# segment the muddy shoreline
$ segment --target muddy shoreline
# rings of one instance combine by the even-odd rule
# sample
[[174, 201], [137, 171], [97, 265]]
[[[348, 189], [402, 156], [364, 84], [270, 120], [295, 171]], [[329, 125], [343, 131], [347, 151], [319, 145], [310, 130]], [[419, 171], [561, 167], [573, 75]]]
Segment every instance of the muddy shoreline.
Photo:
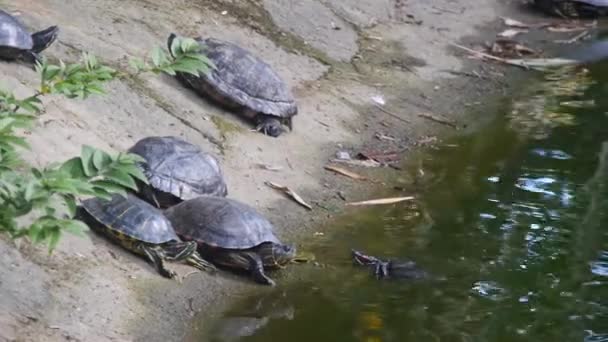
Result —
[[[396, 150], [407, 158], [407, 151], [472, 127], [489, 117], [483, 115], [493, 102], [530, 74], [498, 65], [469, 60], [447, 44], [492, 41], [502, 28], [499, 16], [514, 16], [523, 20], [536, 17], [512, 2], [485, 0], [471, 4], [466, 0], [430, 0], [423, 3], [403, 0], [323, 0], [171, 1], [160, 3], [150, 0], [84, 0], [72, 3], [59, 0], [23, 0], [16, 4], [3, 4], [3, 9], [20, 13], [20, 18], [32, 27], [41, 28], [55, 23], [61, 27], [60, 39], [47, 53], [52, 59], [75, 60], [83, 50], [91, 52], [118, 68], [127, 68], [126, 56], [141, 56], [164, 41], [170, 32], [218, 37], [238, 43], [262, 57], [280, 73], [294, 90], [300, 106], [293, 133], [274, 139], [249, 131], [251, 125], [197, 97], [168, 77], [134, 77], [113, 81], [107, 96], [78, 102], [55, 97], [45, 99], [46, 111], [29, 137], [34, 148], [27, 159], [38, 165], [67, 158], [78, 153], [81, 143], [107, 149], [124, 150], [142, 137], [153, 135], [179, 135], [220, 157], [229, 188], [229, 196], [251, 204], [267, 215], [278, 228], [278, 235], [285, 240], [302, 241], [320, 229], [323, 222], [344, 211], [344, 201], [363, 199], [378, 186], [369, 182], [359, 182], [322, 170], [337, 150]], [[242, 278], [224, 272], [217, 276], [190, 273], [188, 266], [174, 265], [185, 278], [181, 284], [160, 278], [144, 261], [91, 234], [90, 240], [66, 235], [55, 254], [49, 257], [45, 249], [0, 239], [0, 309], [0, 341], [80, 340], [84, 341], [181, 340], [191, 327], [191, 320], [200, 313], [213, 315], [232, 299], [250, 291], [268, 291]], [[0, 63], [4, 87], [26, 96], [36, 84], [36, 73], [24, 67]], [[293, 188], [313, 205], [313, 211], [305, 210], [263, 184], [270, 180]], [[394, 178], [394, 170], [387, 168], [366, 169], [343, 167], [381, 180]], [[419, 115], [425, 112], [456, 123], [458, 130]], [[260, 169], [259, 163], [282, 167], [279, 172]], [[381, 95], [386, 104], [379, 108], [370, 98]]]

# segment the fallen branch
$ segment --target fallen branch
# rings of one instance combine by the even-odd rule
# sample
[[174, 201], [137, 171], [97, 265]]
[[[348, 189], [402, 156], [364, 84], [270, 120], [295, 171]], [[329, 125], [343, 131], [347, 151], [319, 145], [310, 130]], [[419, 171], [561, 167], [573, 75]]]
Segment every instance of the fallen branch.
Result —
[[281, 191], [292, 199], [299, 204], [309, 210], [313, 209], [311, 205], [310, 205], [305, 201], [294, 191], [288, 187], [275, 183], [266, 180], [265, 184], [273, 189]]
[[408, 196], [406, 197], [400, 197], [388, 198], [376, 199], [358, 202], [352, 202], [345, 204], [348, 206], [358, 206], [373, 205], [377, 205], [392, 204], [407, 201], [413, 200], [416, 198], [412, 196]]
[[396, 114], [389, 111], [381, 106], [380, 104], [374, 103], [375, 107], [376, 107], [383, 112], [388, 115], [394, 118], [404, 122], [406, 123], [410, 123], [412, 121], [406, 120], [408, 119], [403, 118]]
[[519, 67], [526, 69], [532, 69], [542, 71], [548, 68], [575, 64], [578, 62], [570, 59], [556, 58], [541, 58], [519, 59], [508, 59], [502, 58], [466, 47], [455, 43], [448, 43], [448, 44], [483, 58], [486, 58], [506, 64]]
[[428, 119], [435, 122], [442, 124], [447, 125], [455, 129], [459, 128], [458, 127], [456, 123], [450, 120], [446, 119], [440, 118], [432, 114], [426, 113], [422, 113], [417, 116]]
[[589, 31], [587, 30], [575, 36], [570, 39], [564, 40], [558, 40], [554, 41], [557, 43], [566, 44], [572, 44], [586, 37], [589, 33]]
[[364, 176], [358, 174], [338, 167], [330, 165], [326, 165], [324, 168], [327, 170], [331, 171], [344, 176], [357, 180], [368, 180], [368, 178]]

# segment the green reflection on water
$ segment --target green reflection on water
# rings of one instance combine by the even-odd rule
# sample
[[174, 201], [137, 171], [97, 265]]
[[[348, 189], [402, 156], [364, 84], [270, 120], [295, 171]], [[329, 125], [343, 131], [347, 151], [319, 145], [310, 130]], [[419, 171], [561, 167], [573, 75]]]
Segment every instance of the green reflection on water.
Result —
[[[601, 76], [608, 75], [608, 65], [596, 65], [588, 75], [573, 71], [546, 76], [546, 80], [527, 89], [527, 95], [515, 99], [494, 122], [471, 135], [458, 138], [438, 150], [419, 155], [407, 172], [414, 176], [421, 164], [425, 174], [419, 181], [418, 202], [353, 211], [328, 227], [326, 236], [315, 238], [309, 247], [326, 267], [298, 266], [297, 275], [283, 282], [278, 289], [244, 300], [213, 325], [206, 339], [227, 340], [240, 334], [243, 341], [593, 341], [608, 340], [608, 320], [608, 191], [606, 185], [608, 175], [608, 91]], [[446, 281], [375, 281], [367, 270], [355, 268], [348, 257], [352, 247], [383, 257], [414, 259], [431, 273], [445, 277]]]

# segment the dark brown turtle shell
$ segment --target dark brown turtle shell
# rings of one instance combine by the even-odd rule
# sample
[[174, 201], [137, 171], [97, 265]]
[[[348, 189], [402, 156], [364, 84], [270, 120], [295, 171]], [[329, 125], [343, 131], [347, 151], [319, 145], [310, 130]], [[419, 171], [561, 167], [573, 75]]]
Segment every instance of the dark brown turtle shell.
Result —
[[144, 201], [131, 194], [126, 197], [115, 193], [110, 201], [97, 198], [86, 199], [82, 202], [82, 206], [86, 211], [90, 215], [106, 228], [120, 234], [111, 234], [118, 237], [124, 236], [139, 241], [154, 244], [162, 244], [171, 241], [180, 241], [173, 228], [169, 220], [165, 217], [161, 211]]
[[297, 106], [294, 98], [288, 86], [272, 67], [248, 51], [234, 44], [221, 40], [210, 38], [205, 39], [197, 38], [206, 56], [217, 66], [207, 74], [203, 74], [198, 77], [183, 73], [178, 73], [178, 79], [190, 87], [209, 96], [229, 107], [244, 107], [251, 110], [242, 112], [248, 116], [254, 116], [257, 112], [282, 118], [289, 118], [297, 114]]
[[12, 48], [20, 50], [31, 50], [33, 47], [33, 40], [30, 33], [27, 30], [18, 20], [6, 12], [1, 10], [0, 11], [0, 48]]
[[173, 226], [178, 235], [185, 240], [193, 240], [210, 246], [228, 249], [247, 249], [255, 247], [265, 242], [281, 243], [273, 232], [273, 225], [253, 208], [243, 203], [227, 198], [205, 196], [183, 202], [166, 210], [165, 214]]
[[192, 199], [202, 195], [221, 196], [227, 196], [227, 187], [218, 161], [213, 155], [204, 152], [198, 147], [177, 137], [166, 136], [168, 137], [148, 137], [139, 141], [127, 151], [138, 155], [145, 159], [146, 163], [141, 166], [152, 187], [158, 190], [172, 194], [182, 200]]

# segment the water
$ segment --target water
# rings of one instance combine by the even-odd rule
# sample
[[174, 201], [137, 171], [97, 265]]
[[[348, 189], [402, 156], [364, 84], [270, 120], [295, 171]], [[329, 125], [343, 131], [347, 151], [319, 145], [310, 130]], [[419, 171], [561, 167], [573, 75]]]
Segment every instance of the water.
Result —
[[[351, 211], [328, 227], [325, 235], [315, 237], [308, 246], [325, 266], [303, 265], [288, 279], [278, 279], [281, 286], [243, 300], [213, 323], [205, 322], [211, 328], [198, 340], [287, 341], [584, 341], [608, 341], [608, 64], [594, 66], [589, 74], [566, 71], [550, 75], [510, 101], [492, 123], [473, 134], [457, 138], [437, 150], [423, 153], [412, 161], [402, 177], [416, 179], [404, 192], [394, 191], [383, 195], [399, 195], [416, 192], [417, 202]], [[412, 259], [442, 280], [404, 281], [376, 281], [367, 270], [355, 267], [349, 259], [349, 251], [353, 247], [381, 257]]]

